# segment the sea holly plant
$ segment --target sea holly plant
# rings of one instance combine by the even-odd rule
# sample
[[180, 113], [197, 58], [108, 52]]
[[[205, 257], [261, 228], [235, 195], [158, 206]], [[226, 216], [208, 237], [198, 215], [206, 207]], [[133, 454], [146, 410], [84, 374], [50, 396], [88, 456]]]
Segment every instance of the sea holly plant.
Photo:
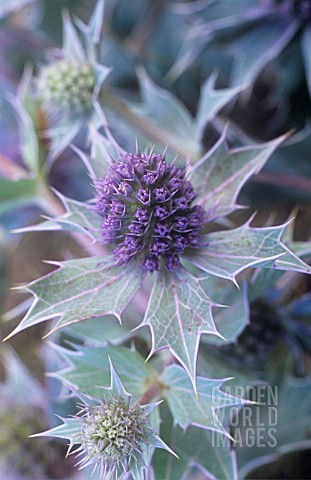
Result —
[[151, 353], [167, 348], [184, 367], [196, 389], [196, 365], [200, 336], [204, 334], [220, 336], [213, 319], [213, 308], [218, 307], [202, 284], [205, 277], [219, 277], [236, 282], [237, 274], [250, 267], [261, 267], [310, 272], [310, 268], [284, 245], [281, 239], [287, 225], [263, 228], [251, 227], [249, 221], [237, 228], [225, 229], [221, 225], [227, 215], [237, 209], [236, 201], [239, 191], [252, 172], [258, 171], [283, 138], [258, 146], [228, 150], [224, 135], [211, 151], [191, 169], [167, 161], [164, 154], [151, 151], [142, 154], [138, 149], [135, 153], [120, 152], [118, 158], [112, 160], [104, 177], [95, 179], [97, 199], [94, 207], [89, 210], [87, 226], [83, 213], [85, 205], [81, 204], [80, 215], [66, 214], [72, 221], [54, 220], [58, 228], [73, 230], [73, 226], [88, 228], [95, 241], [111, 248], [106, 255], [62, 262], [57, 270], [25, 287], [36, 297], [29, 312], [12, 334], [51, 318], [59, 317], [51, 333], [68, 325], [91, 318], [113, 314], [121, 321], [121, 314], [141, 287], [144, 280], [151, 280], [152, 286], [147, 307], [140, 327], [149, 326], [152, 338]]
[[[122, 23], [127, 2], [98, 1], [87, 24], [63, 11], [63, 46], [47, 55], [49, 61], [26, 70], [16, 95], [6, 95], [17, 114], [20, 137], [20, 165], [0, 154], [0, 196], [3, 212], [9, 212], [9, 225], [19, 226], [19, 215], [10, 215], [12, 208], [21, 207], [35, 205], [47, 214], [41, 223], [30, 226], [33, 221], [21, 209], [22, 227], [13, 233], [57, 239], [57, 260], [48, 248], [49, 266], [25, 286], [16, 289], [33, 295], [6, 315], [6, 319], [30, 309], [10, 335], [22, 338], [29, 326], [39, 337], [48, 320], [46, 335], [50, 337], [45, 350], [48, 379], [69, 401], [57, 406], [63, 423], [54, 419], [39, 436], [57, 437], [68, 440], [70, 457], [80, 470], [70, 480], [94, 478], [148, 480], [199, 478], [238, 480], [237, 456], [241, 460], [229, 422], [248, 408], [247, 387], [268, 372], [257, 368], [275, 353], [270, 367], [272, 382], [278, 378], [279, 338], [287, 340], [297, 359], [281, 366], [304, 375], [308, 365], [302, 359], [310, 350], [310, 331], [307, 318], [310, 310], [310, 294], [297, 297], [308, 289], [306, 277], [311, 271], [306, 262], [310, 244], [297, 243], [292, 240], [293, 215], [284, 223], [266, 221], [246, 209], [248, 190], [244, 188], [252, 176], [256, 176], [282, 142], [296, 144], [287, 134], [265, 143], [241, 147], [242, 131], [224, 125], [235, 97], [247, 87], [269, 56], [252, 55], [255, 62], [242, 67], [242, 54], [233, 87], [219, 89], [214, 85], [225, 85], [223, 72], [198, 76], [191, 85], [195, 94], [185, 101], [188, 72], [182, 73], [188, 62], [173, 66], [165, 80], [152, 59], [143, 62], [158, 26], [175, 25], [177, 12], [188, 12], [187, 20], [198, 22], [193, 30], [195, 49], [206, 44], [204, 17], [205, 10], [210, 12], [210, 32], [222, 43], [221, 32], [234, 32], [233, 46], [269, 18], [281, 27], [288, 24], [279, 44], [270, 39], [281, 32], [274, 28], [261, 41], [276, 53], [296, 32], [308, 29], [302, 2], [295, 3], [295, 12], [284, 7], [290, 2], [200, 1], [166, 6], [165, 2], [156, 2], [163, 14], [150, 10], [140, 18], [137, 0], [131, 1], [131, 15], [125, 19], [127, 34], [120, 37], [120, 47], [137, 67], [132, 69], [130, 84], [119, 76], [118, 59], [114, 62], [116, 75], [109, 75], [109, 39]], [[146, 38], [147, 49], [140, 53], [127, 36]], [[78, 167], [79, 191], [69, 175], [71, 162]], [[66, 171], [68, 184], [57, 178], [58, 167]], [[288, 285], [276, 293], [276, 281]], [[275, 11], [282, 12], [282, 18], [277, 21]], [[194, 60], [191, 50], [185, 60]], [[308, 380], [301, 391], [309, 391]], [[168, 83], [181, 74], [174, 84]]]
[[[151, 447], [162, 448], [174, 454], [170, 449], [157, 435], [148, 418], [159, 403], [139, 405], [125, 389], [109, 358], [111, 371], [111, 385], [98, 391], [98, 397], [96, 398], [75, 391], [80, 404], [81, 411], [72, 418], [64, 419], [64, 424], [38, 435], [50, 436], [70, 439], [68, 454], [74, 453], [77, 458], [82, 457], [77, 464], [82, 468], [93, 464], [93, 472], [98, 469], [101, 477], [108, 480], [112, 478], [121, 478], [123, 474], [131, 472], [134, 479], [144, 478], [143, 471], [149, 466]], [[79, 448], [71, 452], [77, 444]]]

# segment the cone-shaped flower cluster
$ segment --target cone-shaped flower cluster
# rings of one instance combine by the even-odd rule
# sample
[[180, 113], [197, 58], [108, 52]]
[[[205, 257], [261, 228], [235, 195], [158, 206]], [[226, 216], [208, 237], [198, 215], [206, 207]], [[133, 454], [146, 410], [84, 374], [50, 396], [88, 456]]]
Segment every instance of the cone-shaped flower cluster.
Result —
[[102, 229], [104, 243], [113, 243], [117, 245], [113, 251], [119, 264], [124, 264], [136, 259], [141, 262], [145, 270], [152, 272], [158, 270], [162, 259], [168, 271], [178, 267], [180, 262], [179, 256], [188, 247], [198, 247], [200, 231], [205, 224], [205, 213], [202, 207], [192, 205], [196, 195], [191, 184], [186, 178], [185, 171], [174, 165], [167, 163], [164, 155], [153, 153], [147, 154], [138, 152], [134, 154], [128, 153], [121, 155], [118, 161], [112, 164], [108, 175], [98, 181], [97, 186], [98, 195], [97, 210], [104, 218]]
[[96, 77], [92, 67], [85, 63], [63, 59], [52, 63], [42, 69], [37, 82], [38, 95], [43, 102], [44, 106], [49, 109], [69, 113], [87, 113], [90, 109], [92, 105], [92, 97], [96, 82]]

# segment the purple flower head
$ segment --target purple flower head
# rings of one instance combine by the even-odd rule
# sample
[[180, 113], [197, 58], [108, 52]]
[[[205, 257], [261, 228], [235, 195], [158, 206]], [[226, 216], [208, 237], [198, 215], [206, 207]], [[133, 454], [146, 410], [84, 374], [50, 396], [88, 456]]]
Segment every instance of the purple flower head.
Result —
[[119, 159], [112, 165], [108, 175], [97, 182], [97, 211], [103, 217], [102, 230], [104, 243], [110, 243], [115, 245], [113, 252], [119, 264], [124, 264], [134, 260], [140, 262], [144, 270], [150, 272], [157, 271], [163, 262], [168, 270], [179, 268], [180, 262], [179, 257], [187, 247], [197, 248], [200, 232], [206, 221], [206, 215], [202, 207], [192, 205], [196, 195], [190, 181], [186, 179], [186, 172], [175, 165], [171, 165], [166, 162], [164, 155], [152, 153], [148, 155], [139, 153], [133, 154], [128, 153], [120, 155]]

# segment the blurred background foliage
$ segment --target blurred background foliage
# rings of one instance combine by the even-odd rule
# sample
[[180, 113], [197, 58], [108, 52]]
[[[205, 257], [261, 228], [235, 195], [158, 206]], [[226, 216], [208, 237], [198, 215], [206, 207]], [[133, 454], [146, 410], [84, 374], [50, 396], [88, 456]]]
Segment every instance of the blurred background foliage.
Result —
[[[233, 224], [239, 224], [255, 211], [258, 226], [272, 220], [277, 224], [296, 214], [293, 238], [306, 260], [310, 254], [311, 180], [310, 88], [311, 82], [311, 14], [303, 16], [298, 8], [304, 1], [242, 0], [205, 0], [185, 1], [155, 0], [106, 0], [105, 19], [99, 47], [99, 62], [112, 69], [106, 81], [122, 99], [137, 103], [142, 100], [142, 89], [137, 73], [141, 65], [154, 83], [174, 96], [195, 117], [200, 99], [201, 88], [211, 74], [217, 74], [216, 88], [225, 88], [245, 84], [242, 92], [225, 105], [205, 128], [201, 141], [201, 153], [205, 153], [219, 137], [225, 126], [229, 124], [228, 141], [233, 146], [269, 140], [290, 130], [292, 134], [270, 159], [264, 169], [250, 181], [241, 193], [240, 202], [250, 207], [231, 216]], [[50, 214], [34, 189], [30, 172], [20, 147], [20, 121], [10, 99], [17, 94], [23, 72], [32, 64], [36, 74], [47, 61], [47, 51], [62, 45], [62, 11], [67, 9], [72, 17], [87, 22], [96, 4], [95, 0], [0, 0], [0, 108], [0, 279], [1, 314], [0, 337], [5, 337], [29, 305], [28, 296], [19, 292], [9, 292], [9, 288], [27, 283], [50, 271], [53, 267], [41, 261], [68, 259], [85, 255], [84, 249], [73, 238], [57, 232], [23, 234], [13, 234], [12, 230], [37, 223], [43, 214]], [[239, 384], [262, 380], [284, 385], [286, 375], [296, 375], [304, 384], [295, 387], [304, 388], [303, 397], [311, 394], [307, 379], [310, 374], [310, 340], [311, 288], [310, 277], [294, 275], [280, 278], [244, 278], [249, 283], [250, 323], [235, 342], [225, 347], [205, 345], [206, 355], [200, 364], [201, 372], [213, 376], [235, 376]], [[81, 474], [74, 471], [72, 462], [63, 460], [64, 445], [26, 439], [28, 435], [56, 424], [52, 414], [56, 409], [62, 415], [71, 409], [70, 401], [60, 406], [60, 397], [67, 394], [44, 376], [44, 371], [58, 368], [41, 344], [44, 327], [24, 331], [10, 342], [12, 348], [1, 346], [1, 400], [0, 469], [7, 479], [88, 479], [88, 472]], [[310, 448], [310, 411], [305, 407], [308, 420], [292, 449], [281, 449], [273, 459], [268, 456], [256, 465], [246, 448], [238, 455], [239, 464], [247, 478], [311, 478], [310, 456], [303, 451]], [[80, 200], [92, 197], [92, 187], [82, 162], [71, 149], [67, 148], [55, 160], [48, 174], [49, 184], [67, 196]], [[135, 145], [121, 117], [107, 112], [115, 135], [124, 148]], [[288, 409], [297, 409], [301, 397], [293, 395]], [[81, 133], [74, 142], [83, 145], [84, 139]], [[25, 393], [32, 384], [34, 396]], [[9, 181], [22, 180], [12, 188]]]

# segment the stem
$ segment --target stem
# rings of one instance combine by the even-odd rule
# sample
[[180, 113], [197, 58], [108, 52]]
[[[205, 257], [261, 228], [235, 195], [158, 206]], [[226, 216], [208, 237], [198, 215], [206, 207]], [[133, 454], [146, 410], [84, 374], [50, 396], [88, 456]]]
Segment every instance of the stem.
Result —
[[165, 385], [158, 382], [159, 383], [152, 383], [139, 399], [138, 402], [140, 405], [144, 405], [150, 403], [154, 399], [160, 396], [160, 393], [164, 390], [165, 386]]
[[182, 157], [187, 157], [196, 158], [198, 153], [186, 145], [183, 145], [180, 139], [171, 134], [165, 129], [163, 129], [146, 117], [141, 116], [133, 110], [130, 107], [127, 102], [115, 94], [111, 88], [105, 85], [101, 91], [101, 101], [104, 106], [109, 108], [117, 113], [132, 126], [137, 128], [141, 133], [153, 142], [157, 144], [161, 144], [163, 146], [168, 146], [178, 155]]

